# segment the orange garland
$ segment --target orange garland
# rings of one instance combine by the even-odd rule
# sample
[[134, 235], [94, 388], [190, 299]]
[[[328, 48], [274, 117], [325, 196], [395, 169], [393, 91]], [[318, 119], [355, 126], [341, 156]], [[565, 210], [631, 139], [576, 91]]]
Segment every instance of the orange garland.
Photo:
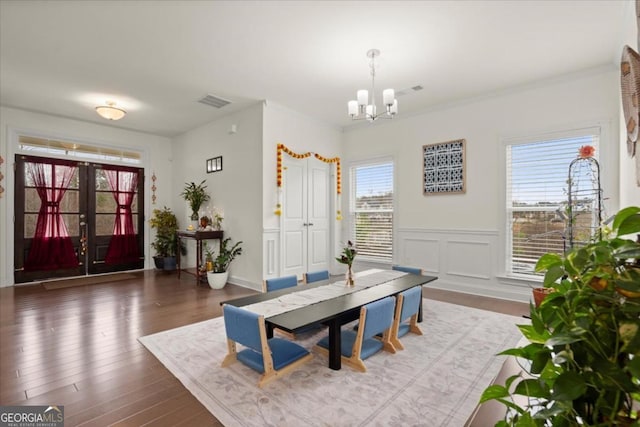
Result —
[[336, 174], [337, 190], [337, 194], [341, 194], [341, 173], [340, 158], [338, 157], [330, 158], [326, 158], [316, 153], [313, 155], [319, 160], [326, 163], [336, 163]]
[[[283, 151], [290, 156], [296, 159], [303, 159], [311, 156], [311, 152], [300, 154], [294, 152], [281, 143], [277, 143], [277, 186], [282, 187], [282, 153]], [[328, 163], [336, 163], [337, 174], [336, 172], [337, 194], [341, 194], [341, 174], [340, 157], [326, 158], [314, 152], [314, 157], [323, 162]]]
[[[277, 187], [282, 188], [282, 152], [283, 152], [296, 159], [303, 159], [311, 156], [311, 152], [300, 154], [294, 152], [281, 143], [277, 143]], [[313, 153], [314, 157], [319, 160], [326, 163], [336, 163], [336, 189], [338, 197], [341, 193], [341, 172], [340, 157], [326, 158], [316, 153]], [[277, 215], [281, 215], [281, 203], [279, 202], [274, 213]], [[337, 209], [337, 220], [341, 220], [342, 218], [341, 210]], [[339, 198], [338, 200], [338, 206], [339, 204]]]

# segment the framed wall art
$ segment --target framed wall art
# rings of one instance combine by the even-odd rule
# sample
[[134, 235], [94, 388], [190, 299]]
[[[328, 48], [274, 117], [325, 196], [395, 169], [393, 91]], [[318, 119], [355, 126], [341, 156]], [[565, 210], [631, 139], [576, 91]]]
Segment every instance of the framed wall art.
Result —
[[466, 139], [461, 139], [441, 143], [425, 145], [423, 147], [423, 191], [424, 195], [447, 194], [466, 193], [465, 174], [465, 151]]
[[206, 160], [206, 172], [209, 173], [217, 172], [222, 171], [223, 166], [222, 161], [222, 156], [218, 156], [218, 157], [211, 158]]

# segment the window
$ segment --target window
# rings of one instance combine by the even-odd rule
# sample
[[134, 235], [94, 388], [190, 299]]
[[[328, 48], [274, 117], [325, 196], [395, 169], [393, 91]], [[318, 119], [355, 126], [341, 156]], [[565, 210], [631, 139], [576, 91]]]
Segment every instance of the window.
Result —
[[90, 161], [96, 161], [119, 162], [136, 165], [141, 163], [141, 153], [138, 152], [76, 143], [28, 136], [19, 136], [19, 145], [18, 150], [26, 154], [32, 155], [47, 156], [53, 155], [68, 158], [73, 158], [82, 159]]
[[590, 145], [596, 148], [597, 156], [600, 130], [596, 128], [568, 132], [532, 141], [509, 143], [506, 147], [506, 184], [507, 252], [506, 267], [507, 273], [515, 274], [534, 275], [534, 267], [540, 256], [548, 252], [563, 253], [567, 247], [566, 225], [567, 191], [567, 181], [570, 163], [577, 158], [580, 146]]
[[355, 165], [351, 167], [350, 172], [351, 189], [350, 193], [351, 237], [358, 251], [358, 257], [362, 260], [392, 262], [393, 238], [393, 162], [388, 161]]

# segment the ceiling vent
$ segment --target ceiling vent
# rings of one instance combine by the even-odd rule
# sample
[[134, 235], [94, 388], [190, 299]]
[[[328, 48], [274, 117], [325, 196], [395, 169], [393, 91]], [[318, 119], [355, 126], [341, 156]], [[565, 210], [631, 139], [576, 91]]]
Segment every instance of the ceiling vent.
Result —
[[226, 100], [222, 98], [209, 94], [206, 95], [197, 102], [217, 108], [221, 108], [231, 103], [231, 101]]
[[417, 85], [410, 88], [403, 89], [399, 91], [396, 91], [396, 96], [403, 96], [413, 92], [417, 92], [418, 91], [423, 90], [423, 86], [419, 85]]

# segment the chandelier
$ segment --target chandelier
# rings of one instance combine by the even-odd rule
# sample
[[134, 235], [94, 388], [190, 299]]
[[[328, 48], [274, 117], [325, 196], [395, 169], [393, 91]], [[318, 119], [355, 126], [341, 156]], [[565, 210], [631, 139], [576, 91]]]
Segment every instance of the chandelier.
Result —
[[115, 106], [115, 102], [107, 101], [106, 104], [108, 105], [99, 106], [95, 107], [96, 112], [102, 117], [108, 120], [118, 120], [123, 118], [126, 114], [126, 110], [116, 107]]
[[371, 71], [372, 80], [371, 85], [371, 103], [369, 103], [369, 92], [365, 89], [357, 91], [357, 100], [352, 100], [348, 102], [348, 112], [353, 120], [361, 120], [365, 119], [371, 122], [379, 118], [391, 119], [398, 113], [398, 103], [395, 97], [394, 89], [385, 89], [382, 93], [384, 111], [378, 114], [375, 99], [375, 77], [376, 71], [375, 58], [381, 55], [379, 49], [370, 49], [367, 53], [367, 57], [371, 59], [369, 64]]

